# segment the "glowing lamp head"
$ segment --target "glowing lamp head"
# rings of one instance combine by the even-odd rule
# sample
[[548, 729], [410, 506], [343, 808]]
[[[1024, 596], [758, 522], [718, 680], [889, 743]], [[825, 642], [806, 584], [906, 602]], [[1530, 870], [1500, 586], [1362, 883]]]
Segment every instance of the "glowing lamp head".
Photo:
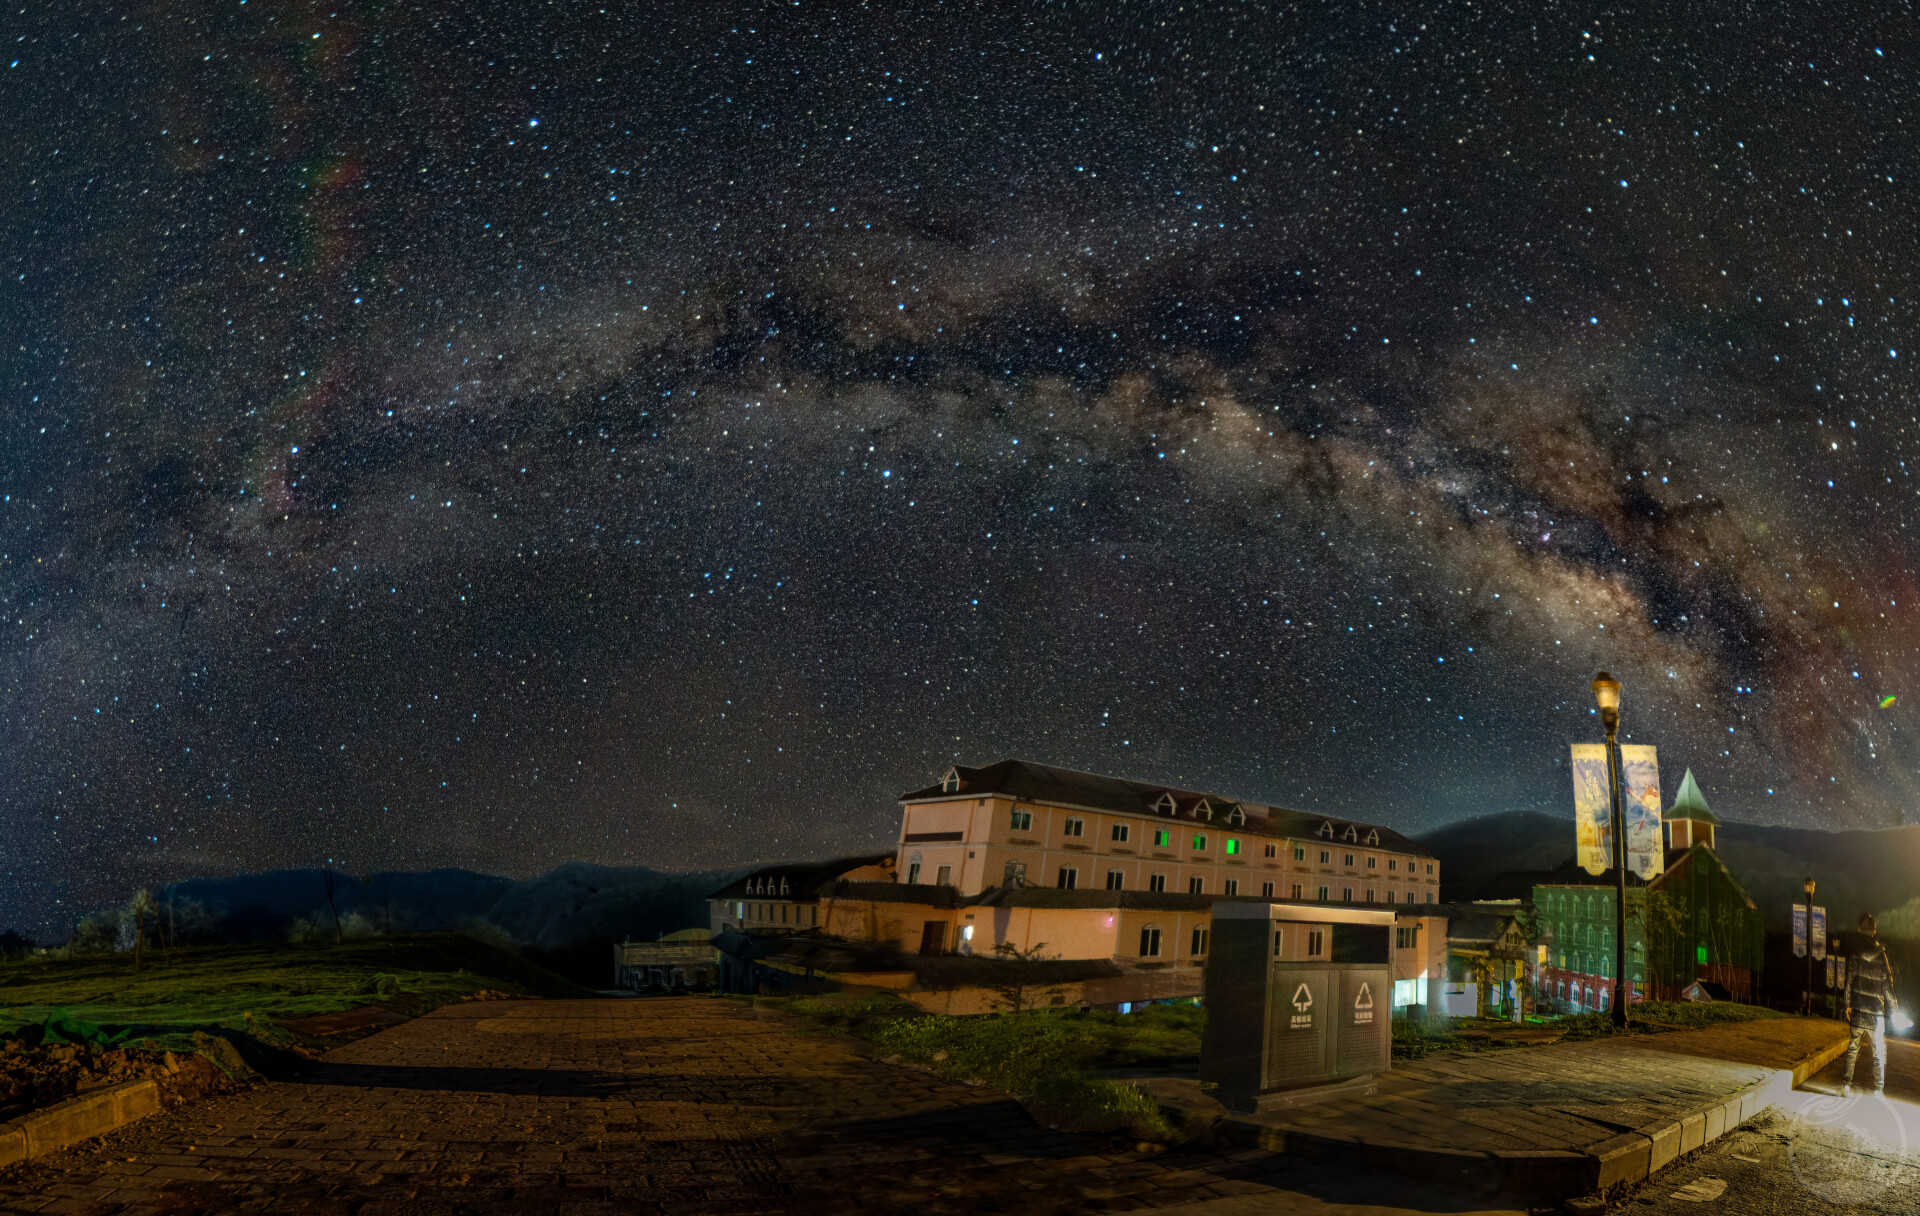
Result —
[[1621, 685], [1607, 671], [1601, 671], [1594, 679], [1591, 686], [1597, 706], [1604, 713], [1617, 713], [1620, 703]]

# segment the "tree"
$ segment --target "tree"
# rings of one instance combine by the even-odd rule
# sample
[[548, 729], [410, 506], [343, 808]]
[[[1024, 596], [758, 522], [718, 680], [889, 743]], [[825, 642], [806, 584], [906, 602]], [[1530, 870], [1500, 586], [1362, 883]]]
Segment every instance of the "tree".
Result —
[[1019, 1012], [1061, 992], [1059, 985], [1047, 985], [1044, 980], [1045, 964], [1058, 956], [1042, 954], [1047, 943], [1041, 942], [1023, 950], [1004, 940], [994, 946], [994, 953], [999, 962], [985, 985], [995, 996], [995, 1007], [1006, 1012]]
[[134, 892], [127, 909], [134, 919], [133, 947], [136, 971], [144, 968], [144, 942], [147, 918], [156, 916], [157, 906], [151, 890], [143, 887]]
[[1692, 979], [1695, 973], [1687, 933], [1688, 911], [1663, 888], [1650, 888], [1645, 892], [1643, 935], [1646, 953], [1646, 971], [1650, 998], [1669, 999], [1674, 992]]

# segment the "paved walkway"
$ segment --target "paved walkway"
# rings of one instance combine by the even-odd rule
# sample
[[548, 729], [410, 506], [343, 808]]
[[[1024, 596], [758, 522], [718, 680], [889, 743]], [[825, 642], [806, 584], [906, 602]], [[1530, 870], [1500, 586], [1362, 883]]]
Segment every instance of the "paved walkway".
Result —
[[1252, 1150], [1138, 1155], [1111, 1140], [1047, 1131], [1004, 1095], [955, 1084], [870, 1059], [861, 1043], [725, 999], [685, 999], [499, 1002], [451, 1007], [340, 1049], [303, 1077], [196, 1105], [0, 1175], [0, 1211], [180, 1215], [235, 1211], [385, 1216], [536, 1211], [561, 1216], [607, 1213], [1068, 1212], [1154, 1208], [1263, 1195], [1281, 1210], [1342, 1214], [1479, 1210], [1484, 1204], [1429, 1187], [1352, 1176]]

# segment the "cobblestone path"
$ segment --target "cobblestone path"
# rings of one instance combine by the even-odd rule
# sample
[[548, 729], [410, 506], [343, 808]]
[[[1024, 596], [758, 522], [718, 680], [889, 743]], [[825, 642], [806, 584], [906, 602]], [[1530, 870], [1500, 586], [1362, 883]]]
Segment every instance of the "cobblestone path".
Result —
[[[339, 1049], [308, 1074], [176, 1111], [0, 1175], [0, 1210], [109, 1214], [249, 1211], [377, 1216], [513, 1212], [574, 1216], [603, 1213], [1068, 1212], [1135, 1209], [1286, 1192], [1289, 1212], [1360, 1212], [1342, 1197], [1351, 1180], [1317, 1178], [1311, 1168], [1251, 1150], [1147, 1156], [1110, 1139], [1049, 1132], [1003, 1095], [959, 1085], [870, 1059], [862, 1043], [726, 999], [491, 1002], [450, 1007]], [[1444, 1208], [1429, 1191], [1420, 1207]]]

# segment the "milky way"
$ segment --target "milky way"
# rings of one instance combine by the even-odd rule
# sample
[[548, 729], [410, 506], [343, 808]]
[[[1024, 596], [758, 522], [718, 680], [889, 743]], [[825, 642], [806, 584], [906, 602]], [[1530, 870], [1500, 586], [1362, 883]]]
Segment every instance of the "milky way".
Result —
[[145, 880], [336, 859], [355, 869], [460, 864], [521, 875], [572, 857], [677, 867], [854, 850], [890, 840], [898, 790], [1007, 754], [1422, 828], [1490, 809], [1567, 807], [1566, 742], [1596, 737], [1586, 683], [1604, 665], [1623, 679], [1631, 737], [1660, 745], [1669, 786], [1690, 766], [1725, 817], [1816, 826], [1899, 823], [1916, 793], [1916, 415], [1913, 388], [1915, 22], [1903, 6], [1730, 6], [1712, 16], [1557, 5], [1307, 6], [680, 5], [676, 7], [248, 4], [29, 7], [6, 24], [0, 466], [0, 791], [9, 918], [40, 932]]

